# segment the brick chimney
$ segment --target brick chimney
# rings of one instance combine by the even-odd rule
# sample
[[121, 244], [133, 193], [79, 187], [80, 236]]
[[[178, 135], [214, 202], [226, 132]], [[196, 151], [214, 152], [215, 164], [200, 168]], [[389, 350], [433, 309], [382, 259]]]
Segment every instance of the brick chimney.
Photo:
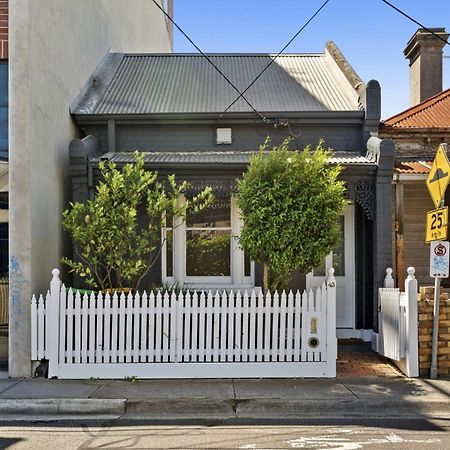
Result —
[[[442, 91], [443, 69], [442, 58], [444, 42], [428, 31], [420, 27], [409, 41], [404, 51], [404, 55], [410, 62], [410, 106], [413, 106], [430, 97]], [[430, 28], [431, 31], [445, 40], [449, 37], [444, 28]]]

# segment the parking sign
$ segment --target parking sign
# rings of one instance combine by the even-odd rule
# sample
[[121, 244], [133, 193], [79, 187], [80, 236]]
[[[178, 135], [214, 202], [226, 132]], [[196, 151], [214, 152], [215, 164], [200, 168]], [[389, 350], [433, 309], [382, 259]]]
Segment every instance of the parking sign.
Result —
[[450, 243], [447, 241], [433, 241], [430, 246], [430, 276], [432, 277], [447, 278], [449, 275], [449, 251]]

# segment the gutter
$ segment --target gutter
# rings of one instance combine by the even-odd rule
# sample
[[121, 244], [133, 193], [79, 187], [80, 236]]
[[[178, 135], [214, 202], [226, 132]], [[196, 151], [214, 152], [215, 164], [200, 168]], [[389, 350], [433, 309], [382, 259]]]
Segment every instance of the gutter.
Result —
[[396, 183], [400, 182], [417, 181], [424, 181], [428, 178], [428, 174], [410, 174], [398, 173], [394, 173], [393, 176], [393, 182]]
[[[136, 114], [104, 114], [81, 112], [77, 112], [73, 114], [78, 125], [89, 124], [107, 124], [109, 120], [113, 120], [118, 124], [158, 124], [162, 125], [175, 124], [203, 124], [208, 123], [212, 124], [227, 123], [227, 124], [240, 123], [259, 124], [264, 125], [264, 122], [252, 112], [238, 113], [228, 113], [220, 119], [219, 112], [175, 113], [158, 113]], [[277, 120], [281, 118], [285, 118], [290, 119], [292, 123], [309, 124], [318, 125], [318, 121], [322, 124], [341, 124], [346, 126], [354, 124], [359, 126], [364, 120], [364, 111], [298, 111], [260, 112], [269, 120]], [[271, 126], [274, 124], [267, 124], [266, 125]]]

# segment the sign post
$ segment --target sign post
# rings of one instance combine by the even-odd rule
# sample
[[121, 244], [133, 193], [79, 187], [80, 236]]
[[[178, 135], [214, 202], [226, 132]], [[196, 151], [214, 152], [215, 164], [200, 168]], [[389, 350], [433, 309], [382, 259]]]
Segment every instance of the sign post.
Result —
[[437, 209], [428, 213], [427, 218], [427, 234], [426, 241], [431, 242], [430, 251], [430, 276], [435, 278], [434, 295], [433, 326], [431, 363], [430, 374], [431, 379], [437, 379], [437, 362], [438, 340], [439, 318], [439, 302], [441, 279], [449, 276], [449, 262], [450, 246], [449, 242], [439, 240], [447, 238], [448, 211], [444, 207], [444, 196], [449, 182], [450, 174], [450, 164], [446, 155], [447, 148], [446, 144], [440, 144], [428, 176], [426, 182], [430, 195]]
[[435, 278], [434, 301], [433, 331], [432, 340], [432, 352], [430, 374], [431, 379], [437, 379], [437, 354], [438, 344], [439, 312], [439, 300], [441, 279], [449, 277], [449, 265], [450, 243], [447, 241], [436, 241], [431, 243], [430, 250], [430, 276]]

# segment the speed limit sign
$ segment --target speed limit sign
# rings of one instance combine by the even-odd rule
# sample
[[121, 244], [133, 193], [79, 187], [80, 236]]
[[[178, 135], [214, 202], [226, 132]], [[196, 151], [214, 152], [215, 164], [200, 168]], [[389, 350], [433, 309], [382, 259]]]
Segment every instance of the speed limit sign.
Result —
[[445, 207], [434, 210], [427, 212], [426, 229], [426, 241], [427, 243], [438, 240], [443, 240], [447, 238], [448, 212], [448, 207]]

